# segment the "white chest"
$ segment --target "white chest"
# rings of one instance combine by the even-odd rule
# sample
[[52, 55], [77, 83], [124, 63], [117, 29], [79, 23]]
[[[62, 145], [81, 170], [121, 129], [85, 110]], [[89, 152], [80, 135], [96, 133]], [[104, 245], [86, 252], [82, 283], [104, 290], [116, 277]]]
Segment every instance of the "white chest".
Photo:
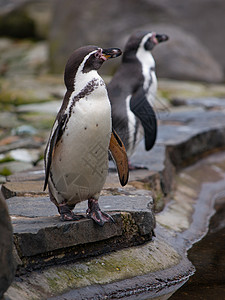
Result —
[[[52, 165], [52, 171], [54, 183], [61, 196], [72, 203], [76, 203], [92, 197], [98, 197], [106, 178], [108, 170], [108, 148], [111, 135], [111, 107], [105, 87], [101, 80], [90, 94], [88, 93], [78, 100], [74, 104], [68, 111], [70, 117], [60, 143], [56, 149], [54, 156], [54, 161]], [[72, 105], [74, 94], [69, 101]], [[56, 194], [57, 201], [61, 201]]]
[[139, 48], [137, 52], [137, 57], [141, 64], [142, 68], [142, 73], [144, 78], [144, 82], [143, 87], [146, 93], [147, 99], [150, 103], [152, 105], [155, 99], [155, 97], [157, 89], [157, 80], [155, 72], [155, 62], [153, 57], [150, 52], [143, 49], [143, 48]]

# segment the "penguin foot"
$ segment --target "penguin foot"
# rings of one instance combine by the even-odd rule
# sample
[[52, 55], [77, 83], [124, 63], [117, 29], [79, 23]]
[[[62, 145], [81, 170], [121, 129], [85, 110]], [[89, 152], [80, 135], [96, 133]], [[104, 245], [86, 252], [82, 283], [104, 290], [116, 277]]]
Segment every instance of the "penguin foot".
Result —
[[114, 219], [108, 214], [102, 211], [101, 210], [98, 203], [98, 200], [91, 198], [92, 199], [88, 199], [88, 208], [86, 212], [88, 217], [93, 219], [98, 225], [102, 226], [107, 222], [111, 222], [115, 223]]
[[67, 204], [62, 203], [64, 204], [59, 204], [58, 209], [58, 210], [60, 214], [60, 220], [63, 221], [72, 221], [79, 220], [83, 218], [85, 217], [81, 215], [75, 215], [73, 211], [72, 211], [74, 207], [75, 206], [70, 206]]

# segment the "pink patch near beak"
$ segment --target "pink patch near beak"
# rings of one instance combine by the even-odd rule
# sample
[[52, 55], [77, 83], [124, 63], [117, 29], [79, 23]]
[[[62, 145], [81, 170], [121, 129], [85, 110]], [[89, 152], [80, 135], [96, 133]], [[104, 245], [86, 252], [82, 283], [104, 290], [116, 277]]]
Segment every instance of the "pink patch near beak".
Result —
[[153, 40], [154, 44], [158, 44], [159, 43], [156, 37], [156, 33], [153, 33], [152, 38], [152, 42]]

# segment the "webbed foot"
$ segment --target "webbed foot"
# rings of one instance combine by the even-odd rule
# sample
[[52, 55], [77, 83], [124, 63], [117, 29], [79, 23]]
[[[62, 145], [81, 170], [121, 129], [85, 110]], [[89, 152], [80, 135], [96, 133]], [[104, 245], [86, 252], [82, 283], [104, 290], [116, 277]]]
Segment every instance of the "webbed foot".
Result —
[[92, 199], [88, 199], [88, 208], [86, 212], [88, 217], [92, 218], [98, 225], [102, 226], [107, 222], [111, 222], [115, 223], [114, 219], [108, 214], [102, 211], [101, 210], [98, 203], [98, 200], [91, 198]]
[[85, 217], [81, 215], [75, 215], [73, 211], [72, 210], [74, 209], [74, 205], [72, 206], [69, 205], [65, 203], [61, 204], [59, 204], [58, 209], [58, 210], [60, 214], [60, 220], [63, 221], [72, 221], [79, 220], [83, 218]]

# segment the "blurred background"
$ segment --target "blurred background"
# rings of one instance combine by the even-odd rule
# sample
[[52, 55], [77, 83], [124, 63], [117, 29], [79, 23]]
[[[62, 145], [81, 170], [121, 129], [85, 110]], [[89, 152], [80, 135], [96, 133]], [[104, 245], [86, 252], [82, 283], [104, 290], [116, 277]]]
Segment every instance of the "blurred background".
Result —
[[[103, 0], [85, 0], [81, 1], [75, 0], [51, 0], [47, 1], [41, 0], [0, 0], [0, 36], [5, 38], [0, 43], [1, 59], [1, 76], [15, 72], [16, 63], [20, 65], [21, 69], [18, 68], [18, 72], [45, 72], [62, 73], [67, 58], [74, 49], [87, 44], [94, 44], [104, 47], [115, 46], [123, 48], [126, 39], [134, 30], [142, 28], [159, 32], [166, 32], [170, 37], [170, 42], [158, 48], [154, 55], [157, 61], [158, 76], [182, 80], [197, 80], [209, 82], [224, 82], [225, 60], [224, 52], [225, 42], [224, 30], [225, 26], [224, 12], [225, 8], [224, 0], [201, 0], [197, 1], [191, 0], [187, 1], [171, 0], [114, 0], [107, 3]], [[32, 52], [26, 51], [29, 44], [19, 45], [25, 39], [38, 42]], [[17, 43], [11, 43], [7, 38], [17, 39]], [[22, 64], [24, 60], [32, 65], [26, 67]], [[36, 67], [34, 71], [30, 69]], [[3, 50], [7, 51], [8, 56]], [[13, 54], [15, 59], [13, 62]]]
[[[173, 0], [116, 0], [112, 1], [96, 0], [63, 0], [0, 0], [0, 172], [3, 182], [6, 175], [38, 165], [43, 166], [43, 152], [51, 126], [65, 91], [63, 80], [64, 66], [69, 56], [76, 48], [88, 44], [94, 44], [101, 47], [123, 47], [130, 34], [137, 29], [145, 29], [169, 35], [170, 40], [155, 47], [153, 51], [153, 55], [156, 61], [156, 70], [159, 81], [159, 87], [158, 98], [166, 100], [170, 104], [173, 99], [191, 96], [199, 97], [210, 96], [225, 97], [224, 81], [225, 77], [225, 40], [224, 36], [225, 20], [224, 16], [225, 4], [224, 0], [191, 0], [187, 1]], [[106, 81], [112, 76], [120, 62], [120, 58], [106, 63], [100, 71]]]

